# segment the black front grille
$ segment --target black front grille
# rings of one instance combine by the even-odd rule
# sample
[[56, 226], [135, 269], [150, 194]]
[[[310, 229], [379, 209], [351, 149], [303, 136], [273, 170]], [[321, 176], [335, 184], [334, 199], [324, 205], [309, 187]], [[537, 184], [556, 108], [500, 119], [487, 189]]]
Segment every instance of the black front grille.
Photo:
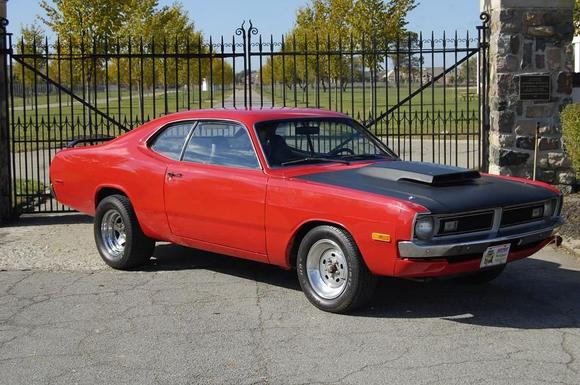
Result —
[[542, 219], [544, 214], [544, 203], [540, 203], [528, 206], [504, 209], [502, 216], [501, 223], [501, 227], [505, 227], [534, 221]]
[[[494, 217], [494, 211], [486, 211], [486, 212], [450, 217], [441, 218], [439, 221], [439, 227], [437, 235], [444, 236], [464, 233], [484, 231], [488, 231], [492, 229]], [[455, 230], [446, 230], [446, 224], [452, 224], [452, 222], [457, 222]]]

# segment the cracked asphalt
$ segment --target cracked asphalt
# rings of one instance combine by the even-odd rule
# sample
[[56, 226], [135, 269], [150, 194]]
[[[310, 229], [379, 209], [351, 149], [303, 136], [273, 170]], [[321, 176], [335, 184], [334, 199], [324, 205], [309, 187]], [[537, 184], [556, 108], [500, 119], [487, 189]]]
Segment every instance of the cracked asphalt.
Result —
[[382, 279], [370, 307], [350, 315], [336, 315], [321, 312], [309, 304], [300, 291], [295, 274], [272, 267], [165, 244], [157, 246], [154, 260], [140, 272], [112, 271], [101, 262], [93, 244], [91, 220], [77, 215], [24, 219], [11, 227], [0, 228], [0, 384], [9, 384], [447, 384], [580, 384], [580, 260], [550, 246], [532, 258], [512, 264], [498, 280], [482, 287], [464, 286], [444, 281], [422, 282]]

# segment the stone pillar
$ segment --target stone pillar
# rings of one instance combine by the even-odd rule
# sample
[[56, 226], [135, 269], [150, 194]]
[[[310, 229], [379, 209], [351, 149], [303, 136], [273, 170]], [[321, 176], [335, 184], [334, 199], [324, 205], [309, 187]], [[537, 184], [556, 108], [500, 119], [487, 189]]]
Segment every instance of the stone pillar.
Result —
[[[560, 112], [571, 101], [572, 87], [572, 50], [571, 43], [574, 31], [572, 19], [574, 0], [481, 0], [482, 11], [491, 14], [490, 35], [490, 138], [490, 173], [532, 178], [535, 142], [535, 135], [538, 130], [537, 179], [553, 184], [569, 186], [575, 184], [575, 175], [571, 168], [571, 161], [564, 153], [561, 135]], [[523, 75], [548, 75], [551, 82], [551, 94], [547, 100], [524, 100], [520, 95], [520, 81]]]
[[8, 87], [7, 82], [8, 78], [7, 73], [8, 68], [7, 43], [5, 34], [7, 23], [6, 0], [0, 0], [0, 222], [6, 220], [11, 215], [10, 194], [10, 157], [9, 150], [10, 146], [9, 141], [8, 112]]

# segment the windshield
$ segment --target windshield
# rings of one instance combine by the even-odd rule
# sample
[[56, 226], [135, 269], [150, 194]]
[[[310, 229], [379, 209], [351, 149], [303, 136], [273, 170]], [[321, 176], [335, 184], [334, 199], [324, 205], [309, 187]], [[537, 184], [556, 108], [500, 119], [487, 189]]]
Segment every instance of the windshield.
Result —
[[307, 163], [334, 162], [346, 163], [350, 161], [372, 159], [395, 159], [396, 155], [363, 127], [354, 120], [343, 118], [315, 118], [313, 119], [300, 119], [282, 120], [261, 122], [256, 124], [256, 130], [269, 165], [274, 168]]

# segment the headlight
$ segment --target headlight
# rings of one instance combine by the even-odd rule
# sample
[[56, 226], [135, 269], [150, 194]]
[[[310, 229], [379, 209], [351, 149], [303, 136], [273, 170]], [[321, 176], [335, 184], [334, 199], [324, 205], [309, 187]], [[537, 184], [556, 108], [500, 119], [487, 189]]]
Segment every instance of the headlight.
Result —
[[543, 211], [544, 217], [549, 218], [547, 217], [552, 217], [554, 214], [555, 209], [556, 205], [556, 200], [552, 199], [552, 200], [547, 201], [544, 203], [544, 207]]
[[432, 217], [421, 217], [416, 220], [414, 231], [414, 235], [419, 239], [424, 240], [429, 240], [432, 238], [434, 231], [434, 223]]

